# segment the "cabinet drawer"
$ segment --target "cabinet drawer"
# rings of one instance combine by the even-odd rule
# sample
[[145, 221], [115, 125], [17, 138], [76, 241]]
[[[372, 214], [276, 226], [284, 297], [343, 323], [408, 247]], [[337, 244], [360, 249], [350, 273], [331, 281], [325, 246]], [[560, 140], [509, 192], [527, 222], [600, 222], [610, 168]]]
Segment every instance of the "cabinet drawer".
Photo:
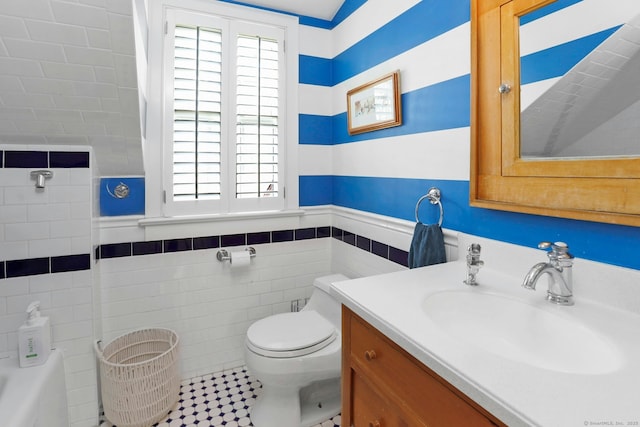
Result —
[[354, 427], [397, 427], [420, 426], [424, 424], [413, 422], [408, 422], [400, 411], [391, 403], [387, 401], [376, 392], [361, 376], [354, 372], [352, 380], [353, 400], [352, 418]]
[[494, 426], [495, 424], [471, 404], [469, 399], [366, 322], [351, 313], [350, 330], [350, 354], [353, 369], [359, 372], [387, 393], [392, 401], [398, 402], [400, 408], [407, 413], [414, 414], [427, 424], [439, 426], [454, 425]]
[[353, 425], [358, 427], [379, 426], [384, 426], [389, 425], [389, 415], [391, 411], [388, 403], [370, 388], [360, 375], [353, 373], [352, 385], [353, 395]]

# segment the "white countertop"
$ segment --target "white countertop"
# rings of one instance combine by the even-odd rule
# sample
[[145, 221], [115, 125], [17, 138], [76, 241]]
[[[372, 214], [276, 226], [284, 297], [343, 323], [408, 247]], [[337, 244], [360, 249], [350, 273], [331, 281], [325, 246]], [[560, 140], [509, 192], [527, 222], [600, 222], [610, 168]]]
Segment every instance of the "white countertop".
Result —
[[[583, 298], [574, 290], [576, 304], [570, 307], [556, 306], [543, 299], [546, 292], [546, 279], [541, 280], [535, 293], [520, 287], [522, 278], [508, 275], [484, 266], [478, 275], [479, 286], [473, 287], [462, 284], [467, 269], [464, 262], [452, 262], [433, 266], [335, 283], [331, 289], [333, 295], [342, 303], [377, 328], [388, 337], [509, 426], [530, 425], [569, 427], [595, 425], [640, 425], [640, 314], [597, 304]], [[516, 299], [578, 322], [597, 334], [621, 356], [618, 366], [610, 372], [594, 374], [570, 373], [538, 367], [495, 354], [448, 335], [423, 312], [422, 305], [425, 299], [434, 293], [449, 290], [492, 293]], [[537, 325], [532, 324], [529, 331], [523, 329], [522, 334], [532, 333]]]

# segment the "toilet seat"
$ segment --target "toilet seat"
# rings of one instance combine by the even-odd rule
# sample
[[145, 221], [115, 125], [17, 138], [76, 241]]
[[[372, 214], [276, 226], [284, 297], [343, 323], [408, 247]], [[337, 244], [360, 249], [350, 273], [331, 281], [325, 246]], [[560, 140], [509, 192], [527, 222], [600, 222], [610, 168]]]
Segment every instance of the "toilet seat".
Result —
[[313, 310], [307, 310], [299, 312], [279, 314], [267, 317], [252, 324], [247, 331], [247, 346], [253, 352], [267, 357], [278, 358], [287, 358], [303, 356], [319, 350], [325, 347], [335, 340], [337, 336], [337, 331], [331, 323]]

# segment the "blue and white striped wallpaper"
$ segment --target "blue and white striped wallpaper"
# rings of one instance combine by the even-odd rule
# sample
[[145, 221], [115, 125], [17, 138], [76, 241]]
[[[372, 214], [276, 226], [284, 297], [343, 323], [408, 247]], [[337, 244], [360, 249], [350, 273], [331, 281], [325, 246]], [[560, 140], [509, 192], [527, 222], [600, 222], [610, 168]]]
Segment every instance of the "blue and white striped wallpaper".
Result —
[[[443, 226], [449, 229], [535, 248], [540, 240], [567, 241], [576, 256], [640, 270], [640, 228], [487, 210], [469, 207], [470, 79], [470, 0], [346, 0], [332, 21], [300, 16], [299, 101], [299, 194], [301, 206], [335, 205], [412, 221], [416, 202], [431, 186], [438, 186], [442, 191], [446, 213]], [[594, 2], [579, 0], [557, 0], [543, 11], [529, 15], [524, 24], [568, 13], [570, 17], [566, 30], [536, 38], [536, 47], [524, 57], [523, 79], [529, 93], [544, 89], [623, 23], [620, 17], [639, 4], [638, 0], [618, 0], [600, 14], [590, 9]], [[351, 136], [346, 131], [346, 92], [351, 89], [395, 70], [401, 71], [403, 125], [397, 127]], [[115, 199], [106, 197], [103, 191], [107, 212]], [[111, 214], [121, 215], [122, 206], [115, 206]], [[242, 1], [222, 0], [243, 6]], [[600, 22], [593, 24], [593, 17], [601, 17]], [[140, 203], [135, 209], [145, 210]]]
[[[443, 227], [485, 237], [533, 247], [541, 240], [562, 240], [568, 242], [577, 257], [640, 269], [640, 228], [479, 209], [469, 207], [470, 25], [470, 0], [389, 1], [385, 0], [346, 1], [343, 8], [352, 12], [333, 25], [302, 30], [300, 69], [300, 203], [304, 206], [331, 204], [408, 220], [414, 220], [415, 201], [433, 185], [441, 187], [446, 213]], [[352, 136], [348, 135], [346, 127], [346, 91], [396, 69], [401, 72], [403, 126]], [[587, 35], [575, 19], [567, 28], [564, 42], [547, 41], [554, 44], [529, 55], [525, 78], [531, 82], [555, 77], [580, 60], [584, 54], [621, 24], [608, 25]], [[581, 13], [582, 0], [558, 0], [550, 13]], [[330, 47], [330, 55], [316, 54], [323, 39]], [[542, 19], [551, 15], [540, 14], [530, 19]]]

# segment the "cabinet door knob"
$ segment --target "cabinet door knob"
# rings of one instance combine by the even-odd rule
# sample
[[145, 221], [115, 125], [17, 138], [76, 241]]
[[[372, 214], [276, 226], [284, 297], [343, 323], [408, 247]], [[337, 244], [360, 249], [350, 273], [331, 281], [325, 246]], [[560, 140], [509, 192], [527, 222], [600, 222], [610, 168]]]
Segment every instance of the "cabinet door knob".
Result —
[[369, 422], [369, 427], [381, 427], [381, 424], [379, 420], [374, 420], [373, 422]]
[[370, 361], [376, 358], [377, 356], [375, 351], [373, 350], [368, 350], [366, 351], [365, 352], [365, 356], [366, 360]]

